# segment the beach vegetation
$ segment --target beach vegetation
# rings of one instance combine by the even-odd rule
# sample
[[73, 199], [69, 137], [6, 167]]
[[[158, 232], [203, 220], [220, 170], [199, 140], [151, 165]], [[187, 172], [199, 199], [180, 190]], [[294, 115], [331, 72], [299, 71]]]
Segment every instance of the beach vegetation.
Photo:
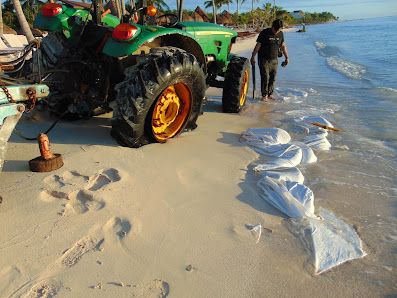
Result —
[[[216, 20], [217, 23], [229, 26], [260, 28], [269, 27], [273, 20], [277, 18], [283, 20], [285, 26], [289, 26], [305, 24], [314, 24], [331, 22], [340, 19], [329, 12], [302, 12], [303, 17], [297, 18], [291, 13], [279, 6], [273, 5], [269, 1], [261, 6], [263, 7], [254, 8], [255, 0], [252, 0], [252, 11], [239, 13], [239, 7], [247, 0], [236, 0], [237, 7], [234, 13], [230, 11], [230, 6], [231, 0], [208, 0], [203, 2], [204, 8], [211, 11], [205, 13], [208, 17], [203, 21], [212, 21]], [[20, 31], [20, 26], [14, 9], [12, 0], [7, 0], [2, 3], [2, 17], [4, 25], [8, 26], [16, 31]], [[29, 24], [32, 24], [35, 17], [42, 8], [46, 2], [38, 0], [25, 0], [21, 2], [23, 11]], [[164, 13], [170, 13], [177, 14], [177, 11], [170, 9], [165, 0], [148, 0], [148, 5], [155, 5], [158, 9]], [[185, 13], [190, 16], [196, 11], [203, 11], [198, 7], [194, 10], [184, 10]], [[216, 17], [225, 5], [229, 8], [218, 15], [223, 17]], [[127, 4], [126, 7], [127, 11], [131, 11], [131, 6]]]
[[[20, 29], [20, 25], [14, 8], [14, 4], [12, 0], [7, 0], [2, 3], [2, 16], [3, 24], [17, 31], [21, 30]], [[41, 1], [37, 0], [26, 0], [24, 1], [20, 1], [21, 6], [24, 14], [28, 23], [29, 24], [33, 24], [33, 21], [38, 12], [41, 10], [45, 3]]]

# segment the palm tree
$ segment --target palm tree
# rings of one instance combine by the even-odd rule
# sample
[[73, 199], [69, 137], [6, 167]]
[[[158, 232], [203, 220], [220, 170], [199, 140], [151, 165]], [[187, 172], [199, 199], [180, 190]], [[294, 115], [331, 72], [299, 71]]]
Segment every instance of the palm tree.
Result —
[[[237, 17], [239, 14], [240, 0], [236, 0], [237, 4]], [[247, 0], [241, 0], [241, 6], [245, 1]]]
[[226, 0], [224, 1], [225, 3], [226, 4], [228, 5], [228, 11], [230, 14], [230, 3], [234, 1], [231, 0]]
[[224, 3], [224, 1], [222, 0], [209, 0], [204, 2], [204, 7], [207, 9], [211, 7], [215, 7], [216, 11], [221, 8]]
[[3, 36], [3, 22], [2, 15], [2, 11], [1, 2], [0, 5], [0, 37]]
[[13, 0], [14, 8], [16, 12], [17, 17], [21, 26], [23, 32], [29, 43], [33, 42], [35, 38], [34, 38], [31, 30], [24, 14], [22, 10], [21, 4], [20, 4], [19, 0]]
[[[254, 10], [254, 4], [255, 0], [253, 0], [252, 1], [252, 13]], [[258, 2], [259, 4], [259, 0], [256, 0]]]
[[276, 17], [276, 0], [274, 0], [274, 17]]
[[215, 0], [212, 0], [213, 12], [213, 18], [215, 25], [216, 23], [216, 11]]
[[265, 6], [264, 4], [262, 9], [264, 12], [265, 17], [265, 21], [268, 25], [270, 23], [271, 15], [271, 3], [266, 3]]
[[204, 6], [205, 4], [205, 8], [213, 7], [214, 23], [216, 23], [216, 16], [217, 10], [221, 8], [224, 3], [225, 3], [224, 0], [207, 0], [209, 1], [205, 1]]

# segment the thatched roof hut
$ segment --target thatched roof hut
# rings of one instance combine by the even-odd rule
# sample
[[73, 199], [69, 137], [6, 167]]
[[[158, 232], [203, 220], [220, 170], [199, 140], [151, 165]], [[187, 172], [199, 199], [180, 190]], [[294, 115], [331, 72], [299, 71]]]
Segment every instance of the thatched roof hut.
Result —
[[[165, 14], [157, 9], [155, 16], [151, 17], [150, 16], [151, 20], [149, 22], [150, 24], [154, 24], [161, 26], [165, 25], [166, 23], [170, 23], [175, 21], [175, 17], [165, 16], [161, 18], [159, 18]], [[155, 23], [154, 20], [157, 18], [158, 18]]]
[[229, 12], [225, 10], [220, 14], [226, 16], [228, 18], [230, 18], [234, 15]]
[[194, 21], [203, 22], [203, 18], [195, 11], [193, 11], [191, 15], [191, 16]]
[[156, 13], [154, 17], [159, 17], [163, 15], [164, 13], [159, 10], [156, 10]]
[[15, 30], [9, 27], [4, 24], [3, 25], [3, 34], [15, 34], [16, 36], [17, 32]]
[[233, 15], [225, 10], [219, 15], [222, 16], [222, 24], [227, 25], [229, 25], [233, 23], [232, 21], [232, 17]]
[[204, 22], [211, 22], [211, 20], [209, 18], [202, 9], [198, 6], [197, 7], [195, 10], [195, 12], [197, 12], [202, 18]]
[[231, 20], [227, 17], [225, 15], [219, 14], [221, 15], [217, 15], [216, 18], [217, 24], [221, 24], [226, 25], [231, 24]]
[[183, 16], [182, 17], [183, 21], [194, 21], [194, 20], [191, 16], [184, 12], [183, 11]]

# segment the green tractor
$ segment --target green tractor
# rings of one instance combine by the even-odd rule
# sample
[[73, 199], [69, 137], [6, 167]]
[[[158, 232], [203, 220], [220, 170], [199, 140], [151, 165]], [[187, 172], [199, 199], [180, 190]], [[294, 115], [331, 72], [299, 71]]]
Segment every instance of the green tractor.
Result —
[[93, 0], [92, 5], [64, 0], [60, 3], [47, 3], [34, 21], [35, 27], [48, 32], [32, 60], [30, 76], [50, 87], [51, 96], [45, 100], [46, 108], [65, 117], [76, 119], [97, 115], [113, 110], [112, 125], [112, 135], [120, 144], [131, 147], [137, 147], [154, 142], [164, 142], [186, 130], [195, 129], [198, 116], [202, 113], [203, 102], [207, 88], [211, 86], [223, 88], [222, 108], [225, 113], [239, 113], [246, 101], [249, 78], [249, 63], [248, 59], [231, 54], [232, 44], [236, 41], [237, 33], [229, 28], [204, 22], [182, 21], [182, 1], [177, 15], [171, 14], [156, 16], [156, 9], [152, 6], [146, 6], [144, 0], [128, 14], [116, 6], [119, 18], [102, 7], [102, 0]]

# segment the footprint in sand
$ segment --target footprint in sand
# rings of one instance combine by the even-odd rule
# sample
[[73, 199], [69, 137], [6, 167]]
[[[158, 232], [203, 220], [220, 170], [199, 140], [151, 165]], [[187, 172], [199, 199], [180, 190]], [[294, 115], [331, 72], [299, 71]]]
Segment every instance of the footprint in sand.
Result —
[[97, 233], [95, 238], [92, 234], [85, 237], [76, 242], [73, 246], [65, 251], [62, 256], [58, 259], [57, 264], [60, 264], [62, 266], [70, 267], [74, 265], [82, 258], [84, 254], [94, 251], [100, 251], [104, 248], [100, 246], [104, 243], [105, 238], [110, 241], [120, 241], [130, 233], [132, 226], [128, 220], [117, 217], [111, 217], [107, 222], [102, 228], [102, 232]]
[[65, 204], [65, 208], [61, 213], [61, 215], [68, 215], [71, 213], [81, 214], [91, 210], [97, 210], [101, 209], [105, 206], [105, 202], [100, 198], [96, 192], [100, 190], [105, 191], [104, 187], [111, 183], [119, 181], [121, 178], [118, 171], [112, 168], [100, 170], [97, 174], [90, 176], [84, 175], [76, 171], [72, 172], [68, 171], [63, 173], [60, 175], [53, 175], [44, 179], [44, 181], [48, 186], [48, 188], [43, 189], [40, 196], [41, 200], [48, 202], [54, 201], [58, 199], [65, 199], [69, 201]]
[[81, 259], [84, 254], [94, 250], [99, 250], [99, 246], [103, 243], [103, 239], [99, 241], [95, 238], [90, 236], [88, 236], [81, 239], [73, 245], [70, 249], [66, 250], [62, 256], [58, 261], [62, 266], [70, 267], [74, 265]]
[[119, 181], [121, 178], [118, 171], [114, 169], [110, 168], [112, 169], [104, 169], [102, 170], [96, 175], [91, 180], [89, 184], [88, 189], [92, 191], [96, 191], [113, 182]]
[[168, 296], [170, 291], [170, 287], [168, 283], [162, 280], [158, 279], [155, 280], [142, 288], [140, 286], [136, 286], [136, 290], [135, 288], [133, 295], [140, 297], [159, 297], [164, 298]]
[[133, 237], [139, 234], [141, 230], [141, 223], [138, 221], [131, 222], [128, 220], [114, 216], [109, 219], [102, 229], [106, 239], [116, 242], [124, 240], [124, 238], [128, 236]]
[[49, 279], [47, 280], [43, 280], [38, 283], [32, 287], [28, 293], [21, 297], [25, 298], [42, 297], [42, 298], [53, 297], [58, 295], [60, 290], [62, 287], [61, 283], [55, 280]]
[[71, 171], [67, 171], [59, 175], [55, 175], [49, 176], [44, 179], [44, 182], [48, 185], [50, 189], [56, 189], [63, 193], [67, 193], [78, 188], [84, 188], [85, 184], [86, 186], [89, 181], [91, 177], [83, 175], [82, 174], [76, 171], [70, 172]]
[[[68, 203], [75, 213], [80, 214], [84, 213], [91, 210], [97, 210], [102, 209], [105, 205], [105, 204], [102, 200], [95, 197], [95, 196], [96, 195], [89, 191], [82, 189], [84, 190], [77, 190], [69, 194], [68, 197], [69, 203]], [[65, 208], [69, 208], [69, 206], [65, 206]]]

